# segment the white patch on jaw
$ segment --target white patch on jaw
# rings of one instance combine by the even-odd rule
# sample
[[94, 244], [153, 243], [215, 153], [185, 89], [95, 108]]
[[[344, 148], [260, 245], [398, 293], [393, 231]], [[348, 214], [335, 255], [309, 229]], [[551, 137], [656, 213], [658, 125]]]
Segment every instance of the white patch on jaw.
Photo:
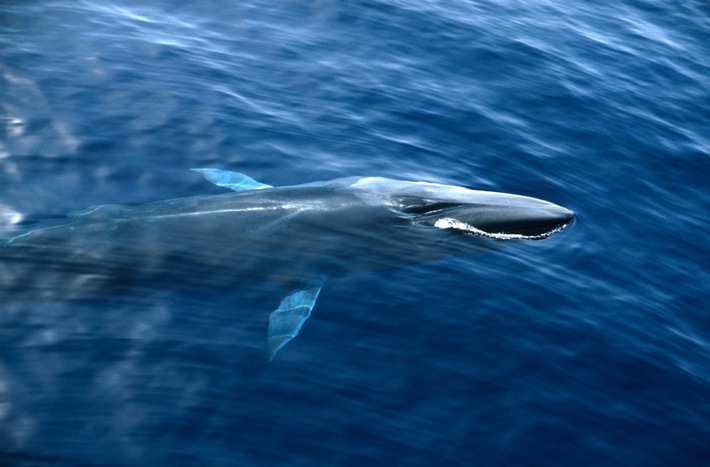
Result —
[[435, 222], [434, 227], [442, 229], [452, 229], [467, 232], [482, 237], [506, 240], [519, 239], [532, 240], [543, 239], [561, 231], [568, 225], [566, 224], [562, 224], [547, 232], [541, 234], [535, 235], [509, 234], [503, 233], [490, 233], [476, 228], [471, 225], [453, 218], [441, 218]]

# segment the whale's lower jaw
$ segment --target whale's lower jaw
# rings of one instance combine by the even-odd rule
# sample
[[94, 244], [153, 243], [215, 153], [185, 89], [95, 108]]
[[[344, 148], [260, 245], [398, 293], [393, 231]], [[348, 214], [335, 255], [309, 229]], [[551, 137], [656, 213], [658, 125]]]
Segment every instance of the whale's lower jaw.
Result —
[[503, 232], [503, 231], [498, 232], [494, 231], [490, 232], [485, 231], [463, 222], [450, 218], [443, 218], [436, 221], [434, 226], [441, 229], [451, 229], [468, 234], [471, 234], [480, 237], [504, 240], [542, 240], [562, 231], [570, 225], [570, 223], [559, 224], [551, 227], [547, 225], [536, 228], [529, 228], [520, 233]]

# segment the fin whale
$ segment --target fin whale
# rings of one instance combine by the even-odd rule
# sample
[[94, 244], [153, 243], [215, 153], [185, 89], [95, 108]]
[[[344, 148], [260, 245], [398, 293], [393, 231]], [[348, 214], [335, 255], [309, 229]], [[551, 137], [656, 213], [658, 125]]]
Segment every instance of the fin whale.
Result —
[[574, 214], [565, 208], [535, 198], [422, 182], [411, 182], [375, 177], [352, 177], [278, 188], [257, 182], [244, 174], [215, 169], [194, 169], [211, 182], [232, 191], [224, 194], [166, 200], [133, 207], [102, 206], [58, 220], [44, 221], [21, 227], [0, 245], [0, 303], [98, 299], [115, 294], [135, 293], [162, 283], [177, 287], [237, 287], [248, 281], [273, 281], [283, 284], [286, 291], [279, 305], [270, 315], [267, 339], [270, 358], [298, 334], [301, 327], [310, 315], [325, 279], [355, 272], [393, 269], [449, 256], [460, 256], [499, 248], [518, 241], [540, 240], [561, 231], [573, 222]]

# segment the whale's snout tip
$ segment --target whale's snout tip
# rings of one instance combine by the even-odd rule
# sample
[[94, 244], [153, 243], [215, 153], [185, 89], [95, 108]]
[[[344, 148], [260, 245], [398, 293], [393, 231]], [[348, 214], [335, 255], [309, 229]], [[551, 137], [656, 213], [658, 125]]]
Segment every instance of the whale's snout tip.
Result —
[[564, 225], [568, 225], [574, 222], [576, 216], [574, 212], [566, 208], [557, 205], [557, 216], [560, 223]]

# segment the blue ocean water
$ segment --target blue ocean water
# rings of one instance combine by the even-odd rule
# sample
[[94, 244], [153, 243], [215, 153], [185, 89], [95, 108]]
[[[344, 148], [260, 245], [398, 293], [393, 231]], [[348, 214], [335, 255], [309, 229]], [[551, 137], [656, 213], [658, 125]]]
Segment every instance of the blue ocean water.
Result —
[[710, 167], [710, 8], [705, 1], [624, 1], [611, 5], [582, 1], [410, 1], [215, 2], [11, 1], [0, 4], [0, 209], [4, 225], [56, 216], [102, 204], [136, 204], [170, 198], [222, 192], [188, 169], [212, 166], [245, 173], [275, 187], [360, 174], [429, 181], [539, 197], [575, 210], [578, 222], [567, 231], [535, 244], [474, 257], [451, 259], [386, 273], [365, 273], [329, 281], [302, 333], [269, 364], [263, 342], [269, 314], [282, 298], [280, 288], [265, 284], [198, 295], [158, 289], [143, 296], [109, 297], [100, 303], [28, 305], [0, 310], [0, 465], [710, 465], [709, 171]]

